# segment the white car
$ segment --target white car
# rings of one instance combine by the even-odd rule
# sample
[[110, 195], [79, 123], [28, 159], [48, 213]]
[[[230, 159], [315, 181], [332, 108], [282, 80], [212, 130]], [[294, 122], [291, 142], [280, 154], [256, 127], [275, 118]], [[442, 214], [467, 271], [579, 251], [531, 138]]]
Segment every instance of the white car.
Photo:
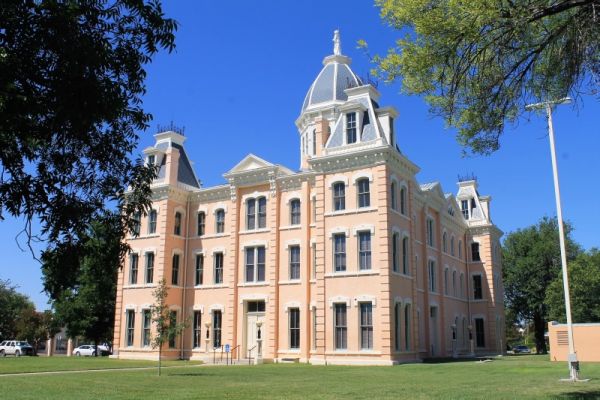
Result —
[[[96, 354], [96, 349], [94, 345], [80, 345], [80, 346], [74, 349], [72, 353], [73, 355], [78, 356], [95, 356]], [[98, 345], [98, 351], [100, 355], [104, 355], [109, 353], [109, 350], [107, 346], [103, 345]]]
[[4, 357], [7, 355], [14, 355], [19, 358], [22, 355], [33, 355], [34, 351], [33, 347], [26, 342], [22, 341], [8, 340], [9, 341], [4, 341], [0, 343], [0, 357]]

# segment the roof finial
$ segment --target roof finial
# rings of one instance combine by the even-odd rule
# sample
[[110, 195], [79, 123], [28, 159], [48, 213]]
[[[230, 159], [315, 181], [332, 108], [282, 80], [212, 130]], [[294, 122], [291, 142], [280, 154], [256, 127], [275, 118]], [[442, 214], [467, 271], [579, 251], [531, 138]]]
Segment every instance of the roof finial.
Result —
[[341, 43], [339, 30], [336, 29], [334, 32], [333, 43], [334, 41], [334, 46], [333, 51], [334, 55], [341, 55]]

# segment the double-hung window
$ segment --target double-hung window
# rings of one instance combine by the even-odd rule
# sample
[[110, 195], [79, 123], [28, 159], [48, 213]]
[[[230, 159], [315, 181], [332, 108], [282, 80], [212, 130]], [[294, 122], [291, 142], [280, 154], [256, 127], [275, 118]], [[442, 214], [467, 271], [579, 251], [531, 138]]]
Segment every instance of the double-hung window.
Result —
[[[176, 339], [175, 330], [170, 330], [168, 337], [168, 344], [169, 348], [173, 349], [176, 348]], [[169, 326], [171, 327], [175, 327], [177, 323], [177, 311], [173, 310], [172, 309], [169, 313]]]
[[213, 313], [213, 348], [217, 348], [221, 347], [221, 333], [222, 315], [220, 310], [214, 310]]
[[204, 212], [199, 212], [197, 215], [197, 235], [202, 237], [205, 233], [206, 215]]
[[134, 220], [132, 231], [133, 236], [137, 237], [138, 236], [140, 235], [141, 221], [141, 214], [140, 212], [136, 212], [133, 216], [133, 222]]
[[432, 247], [434, 247], [434, 223], [433, 219], [429, 218], [427, 218], [426, 228], [427, 240], [427, 244]]
[[346, 113], [346, 144], [351, 144], [357, 142], [357, 117], [356, 112]]
[[290, 265], [289, 274], [290, 280], [300, 280], [300, 246], [295, 245], [289, 247], [290, 258], [289, 263], [290, 261]]
[[334, 309], [334, 323], [335, 345], [335, 350], [342, 350], [347, 348], [347, 307], [345, 303], [336, 303]]
[[213, 254], [214, 262], [214, 282], [215, 284], [219, 284], [223, 283], [223, 253], [219, 252]]
[[400, 210], [401, 214], [406, 215], [407, 213], [407, 198], [406, 194], [407, 192], [406, 187], [403, 186], [400, 190]]
[[395, 231], [392, 236], [392, 270], [395, 272], [399, 272], [399, 234]]
[[216, 211], [215, 216], [216, 229], [216, 233], [224, 233], [225, 221], [225, 211], [222, 209], [220, 209]]
[[157, 211], [154, 209], [152, 209], [149, 214], [149, 218], [148, 231], [149, 234], [154, 234], [156, 233], [157, 215]]
[[471, 245], [472, 261], [476, 262], [481, 261], [479, 246], [479, 243], [475, 242], [472, 242]]
[[251, 198], [253, 199], [248, 199], [246, 202], [246, 228], [247, 230], [251, 230], [255, 229], [256, 211], [256, 199]]
[[204, 255], [202, 254], [197, 254], [196, 256], [195, 271], [195, 284], [196, 286], [201, 285], [203, 284], [204, 268]]
[[180, 255], [178, 254], [174, 254], [172, 260], [172, 282], [171, 280], [172, 285], [178, 285], [179, 283], [179, 269]]
[[300, 349], [300, 312], [299, 308], [290, 308], [288, 313], [289, 315], [289, 327], [290, 349]]
[[151, 338], [151, 310], [149, 309], [144, 309], [142, 312], [143, 323], [142, 340], [142, 346], [145, 347], [149, 347], [151, 343], [150, 344]]
[[346, 271], [346, 237], [344, 233], [338, 233], [333, 235], [334, 253], [334, 266], [335, 272], [341, 272]]
[[333, 184], [333, 205], [334, 211], [338, 211], [345, 210], [345, 184], [342, 182], [337, 182]]
[[436, 265], [435, 261], [431, 260], [430, 259], [428, 263], [429, 275], [429, 288], [430, 292], [436, 292], [437, 287], [436, 282]]
[[475, 300], [479, 300], [483, 299], [482, 277], [481, 275], [480, 275], [473, 275], [473, 299]]
[[126, 315], [126, 324], [127, 328], [126, 333], [126, 345], [129, 347], [133, 346], [134, 342], [134, 338], [135, 316], [135, 310], [129, 309], [128, 308]]
[[359, 270], [371, 270], [371, 232], [369, 231], [358, 232], [359, 252]]
[[372, 303], [368, 302], [360, 303], [360, 337], [361, 349], [373, 349], [373, 324], [372, 307]]
[[392, 181], [390, 187], [390, 203], [391, 207], [393, 210], [397, 210], [397, 194], [396, 192], [397, 190], [395, 181]]
[[181, 235], [181, 234], [182, 214], [180, 212], [176, 212], [175, 214], [174, 225], [174, 234], [177, 235]]
[[299, 225], [301, 222], [301, 207], [300, 209], [301, 204], [299, 199], [295, 199], [290, 202], [290, 219], [291, 225]]
[[258, 227], [259, 229], [267, 227], [266, 226], [266, 203], [267, 201], [265, 197], [261, 197], [257, 199], [258, 205]]
[[369, 180], [368, 178], [364, 178], [357, 181], [358, 195], [358, 207], [361, 208], [370, 206], [370, 199]]
[[479, 347], [485, 347], [485, 330], [484, 319], [482, 318], [475, 318], [475, 324], [476, 346]]
[[246, 274], [246, 282], [261, 282], [265, 281], [265, 247], [259, 246], [261, 247], [246, 247], [246, 264], [245, 268]]
[[194, 311], [193, 322], [193, 348], [197, 348], [201, 347], [202, 333], [202, 325], [201, 320], [202, 318], [201, 311]]
[[133, 285], [137, 284], [138, 276], [138, 265], [139, 257], [137, 253], [132, 253], [130, 256], [130, 276], [129, 283]]
[[150, 252], [146, 253], [146, 258], [145, 279], [145, 284], [149, 284], [153, 283], [154, 259], [154, 254], [153, 252]]
[[409, 275], [409, 238], [407, 237], [403, 237], [402, 242], [402, 270], [403, 274], [408, 275]]

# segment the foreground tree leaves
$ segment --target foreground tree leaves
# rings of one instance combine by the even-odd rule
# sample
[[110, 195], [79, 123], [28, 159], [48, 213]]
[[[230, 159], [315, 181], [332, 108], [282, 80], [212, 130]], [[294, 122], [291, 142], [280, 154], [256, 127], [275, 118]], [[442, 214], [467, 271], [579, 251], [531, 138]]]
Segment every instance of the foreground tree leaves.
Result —
[[[147, 209], [154, 170], [131, 158], [138, 141], [137, 131], [144, 130], [152, 117], [141, 109], [141, 97], [145, 91], [145, 66], [159, 49], [174, 49], [174, 32], [177, 26], [174, 20], [165, 18], [159, 1], [60, 1], [6, 0], [0, 8], [0, 219], [7, 214], [26, 218], [25, 232], [32, 238], [31, 221], [37, 217], [41, 222], [41, 235], [51, 243], [73, 240], [108, 209], [118, 207], [126, 225], [130, 227], [132, 214]], [[124, 192], [128, 187], [131, 193], [128, 200]]]
[[[600, 0], [519, 0], [513, 1], [495, 0], [462, 1], [450, 0], [376, 0], [383, 20], [398, 31], [401, 36], [385, 56], [374, 56], [375, 74], [389, 82], [401, 81], [403, 91], [410, 94], [423, 95], [434, 113], [443, 117], [449, 125], [459, 129], [457, 140], [473, 153], [489, 154], [499, 148], [499, 139], [507, 123], [514, 123], [523, 112], [526, 104], [543, 100], [561, 98], [568, 94], [575, 96], [583, 92], [597, 94], [600, 76], [600, 26], [598, 19]], [[362, 41], [358, 44], [365, 47], [366, 43]]]

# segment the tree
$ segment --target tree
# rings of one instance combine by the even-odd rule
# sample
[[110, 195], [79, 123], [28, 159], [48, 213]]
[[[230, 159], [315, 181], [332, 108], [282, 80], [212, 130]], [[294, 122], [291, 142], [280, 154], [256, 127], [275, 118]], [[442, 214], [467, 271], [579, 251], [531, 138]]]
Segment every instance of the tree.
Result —
[[[145, 66], [160, 49], [173, 50], [176, 21], [165, 17], [159, 1], [99, 1], [8, 0], [3, 2], [0, 13], [0, 220], [5, 213], [26, 218], [25, 233], [32, 240], [31, 222], [36, 216], [41, 222], [41, 234], [52, 243], [72, 240], [94, 220], [116, 205], [127, 226], [134, 224], [132, 214], [148, 209], [151, 183], [155, 170], [130, 157], [138, 142], [138, 131], [147, 128], [151, 116], [143, 111], [141, 97], [145, 92]], [[124, 190], [129, 187], [131, 193], [126, 197]]]
[[[560, 98], [570, 93], [575, 96], [586, 91], [597, 93], [600, 76], [600, 26], [597, 22], [597, 14], [600, 10], [600, 0], [516, 0], [512, 1], [494, 0], [466, 1], [440, 0], [376, 0], [382, 19], [393, 28], [400, 31], [401, 37], [385, 56], [374, 56], [374, 74], [390, 82], [401, 80], [403, 92], [424, 96], [434, 114], [444, 117], [448, 125], [458, 128], [457, 141], [474, 153], [489, 154], [499, 148], [499, 139], [506, 124], [515, 123], [522, 114], [527, 103]], [[366, 42], [360, 41], [359, 46], [366, 47]]]
[[16, 287], [8, 280], [0, 280], [0, 340], [15, 339], [18, 332], [17, 322], [21, 314], [26, 310], [35, 310], [34, 304], [31, 301], [27, 296], [17, 292]]
[[[594, 322], [600, 322], [600, 251], [597, 249], [593, 249], [588, 252], [581, 254], [568, 265], [570, 295], [572, 318], [573, 322], [579, 322], [583, 323]], [[566, 323], [566, 315], [562, 274], [556, 280], [551, 283], [546, 294], [546, 303], [548, 306], [548, 319]]]
[[21, 312], [17, 319], [16, 328], [17, 332], [16, 339], [28, 341], [33, 346], [35, 354], [37, 353], [39, 345], [60, 331], [59, 325], [52, 311], [47, 310], [43, 312], [36, 311], [32, 308], [24, 308]]
[[111, 341], [114, 325], [114, 314], [118, 271], [128, 247], [122, 243], [123, 233], [119, 216], [114, 215], [93, 222], [86, 231], [79, 234], [77, 242], [71, 242], [63, 246], [45, 251], [42, 255], [42, 270], [44, 277], [44, 287], [50, 298], [57, 315], [67, 328], [67, 334], [71, 337], [82, 336], [92, 341], [96, 346], [101, 343]]
[[[548, 308], [545, 302], [547, 289], [559, 275], [561, 270], [561, 261], [557, 223], [555, 219], [543, 218], [536, 225], [510, 233], [506, 238], [503, 244], [503, 266], [506, 307], [521, 320], [533, 322], [537, 352], [544, 354], [548, 352], [544, 337], [548, 315]], [[568, 260], [573, 260], [580, 252], [579, 247], [570, 239], [569, 234], [571, 229], [568, 224], [565, 228]]]
[[170, 309], [167, 303], [168, 291], [165, 278], [162, 278], [153, 293], [155, 302], [152, 308], [152, 321], [155, 326], [155, 332], [152, 338], [152, 348], [158, 348], [159, 353], [158, 362], [158, 375], [161, 376], [161, 368], [162, 348], [165, 343], [175, 340], [189, 324], [188, 320], [177, 323], [176, 318]]

